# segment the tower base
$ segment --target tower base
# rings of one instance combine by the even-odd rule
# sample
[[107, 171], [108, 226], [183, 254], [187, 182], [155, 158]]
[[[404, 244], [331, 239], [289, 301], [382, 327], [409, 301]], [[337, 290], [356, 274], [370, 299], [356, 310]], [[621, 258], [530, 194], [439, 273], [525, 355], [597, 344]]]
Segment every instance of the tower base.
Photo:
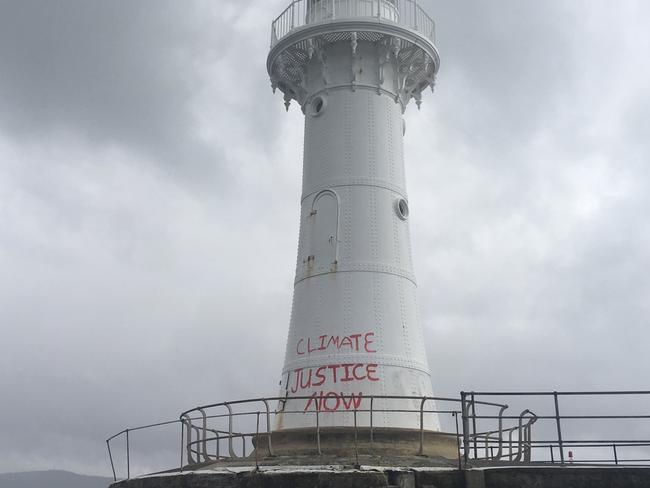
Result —
[[367, 456], [385, 458], [410, 457], [414, 456], [439, 460], [441, 465], [457, 464], [459, 455], [458, 437], [454, 434], [395, 428], [375, 428], [325, 427], [318, 432], [314, 429], [295, 429], [276, 431], [271, 434], [271, 445], [267, 435], [260, 435], [257, 445], [258, 452], [273, 456], [289, 456], [296, 459], [321, 455], [353, 459], [357, 456]]

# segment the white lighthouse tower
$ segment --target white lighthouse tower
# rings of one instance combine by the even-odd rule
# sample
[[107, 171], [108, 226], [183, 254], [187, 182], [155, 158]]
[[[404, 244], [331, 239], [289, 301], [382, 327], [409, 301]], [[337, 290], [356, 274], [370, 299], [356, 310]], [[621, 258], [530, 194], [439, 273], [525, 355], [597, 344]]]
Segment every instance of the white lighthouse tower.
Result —
[[[274, 89], [282, 91], [287, 108], [295, 100], [305, 115], [304, 159], [299, 241], [292, 312], [281, 384], [282, 410], [307, 414], [278, 416], [275, 431], [313, 426], [314, 418], [306, 413], [318, 410], [322, 427], [347, 427], [355, 421], [364, 426], [371, 422], [377, 427], [412, 429], [420, 428], [420, 398], [433, 395], [418, 310], [416, 284], [410, 248], [409, 211], [403, 156], [404, 112], [412, 98], [420, 106], [422, 93], [433, 86], [440, 59], [434, 43], [434, 23], [415, 0], [296, 0], [273, 22], [271, 50], [266, 63]], [[371, 397], [374, 409], [384, 413], [353, 418], [354, 409], [365, 410]], [[425, 429], [432, 431], [440, 430], [437, 415], [427, 415]], [[411, 397], [408, 412], [388, 412], [402, 409], [405, 403], [385, 396]]]

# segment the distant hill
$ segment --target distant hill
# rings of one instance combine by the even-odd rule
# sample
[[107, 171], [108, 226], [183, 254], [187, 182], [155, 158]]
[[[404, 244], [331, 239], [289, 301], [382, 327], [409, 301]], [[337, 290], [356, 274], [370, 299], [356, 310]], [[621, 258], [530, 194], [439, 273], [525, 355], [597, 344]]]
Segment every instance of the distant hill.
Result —
[[79, 475], [64, 471], [33, 471], [35, 472], [13, 473], [0, 473], [0, 488], [106, 488], [112, 483], [112, 479], [92, 476]]

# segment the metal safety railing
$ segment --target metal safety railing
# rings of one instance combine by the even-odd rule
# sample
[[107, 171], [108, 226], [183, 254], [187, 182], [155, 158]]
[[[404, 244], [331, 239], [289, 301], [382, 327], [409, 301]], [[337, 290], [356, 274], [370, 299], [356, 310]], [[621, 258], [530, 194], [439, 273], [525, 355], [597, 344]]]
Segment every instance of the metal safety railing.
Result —
[[[374, 436], [381, 430], [376, 426], [391, 426], [391, 414], [403, 420], [407, 418], [412, 431], [419, 433], [415, 446], [418, 454], [426, 457], [433, 416], [440, 418], [444, 431], [456, 439], [459, 468], [483, 465], [541, 464], [546, 465], [650, 465], [650, 391], [554, 392], [461, 392], [460, 398], [376, 396], [339, 396], [343, 411], [334, 411], [326, 403], [311, 401], [314, 397], [274, 397], [210, 404], [182, 412], [180, 419], [123, 430], [106, 440], [114, 478], [130, 478], [135, 464], [139, 473], [144, 469], [142, 462], [133, 462], [133, 436], [162, 429], [175, 429], [168, 443], [179, 445], [175, 460], [160, 468], [182, 470], [205, 463], [236, 461], [243, 465], [257, 466], [260, 458], [277, 455], [274, 439], [283, 432], [279, 424], [298, 418], [301, 428], [311, 432], [312, 451], [319, 455], [329, 454], [321, 441], [326, 425], [343, 425], [334, 416], [347, 415], [353, 439], [348, 450], [358, 463], [360, 445], [372, 454], [374, 447], [379, 448]], [[115, 463], [115, 443], [123, 440], [122, 463]], [[299, 401], [307, 401], [308, 409], [289, 407]], [[509, 404], [501, 403], [506, 397]]]
[[[128, 479], [132, 474], [132, 433], [176, 426], [180, 442], [176, 468], [181, 471], [189, 466], [222, 461], [237, 461], [256, 466], [260, 457], [275, 456], [273, 438], [282, 432], [274, 429], [280, 419], [299, 418], [303, 428], [313, 433], [313, 451], [320, 455], [328, 454], [321, 443], [325, 425], [340, 424], [332, 421], [334, 416], [347, 415], [352, 423], [349, 427], [354, 435], [354, 445], [350, 446], [358, 465], [359, 446], [362, 441], [365, 450], [373, 453], [380, 420], [382, 426], [391, 425], [391, 415], [409, 418], [409, 424], [418, 431], [417, 451], [420, 456], [426, 456], [433, 416], [439, 418], [456, 441], [459, 469], [469, 460], [487, 462], [505, 460], [516, 462], [529, 460], [532, 442], [532, 427], [536, 419], [529, 411], [517, 416], [505, 416], [508, 405], [487, 401], [464, 398], [389, 396], [371, 396], [365, 397], [340, 395], [339, 400], [350, 408], [333, 412], [326, 403], [310, 402], [315, 397], [278, 397], [216, 403], [195, 408], [182, 413], [178, 420], [153, 424], [121, 431], [106, 440], [114, 479], [118, 478], [112, 445], [120, 439], [125, 440], [124, 473]], [[477, 428], [476, 419], [493, 419], [491, 428], [483, 430]], [[308, 402], [310, 409], [289, 409], [288, 404], [299, 401]]]
[[[650, 465], [650, 391], [577, 391], [557, 392], [530, 391], [526, 392], [461, 392], [461, 401], [464, 406], [464, 432], [472, 432], [480, 422], [518, 421], [527, 425], [519, 439], [521, 449], [514, 456], [509, 454], [504, 457], [498, 437], [494, 439], [473, 439], [471, 435], [465, 436], [463, 454], [465, 463], [481, 462], [476, 455], [482, 450], [486, 453], [501, 454], [492, 456], [492, 462], [520, 461], [536, 464], [587, 465]], [[477, 413], [472, 406], [477, 399], [493, 401], [504, 398], [519, 401], [523, 405], [535, 405], [536, 415], [525, 409], [519, 416], [501, 415], [496, 416]], [[537, 436], [534, 440], [529, 429], [535, 423]], [[631, 410], [637, 413], [622, 413]]]
[[279, 41], [297, 29], [313, 24], [354, 19], [372, 19], [377, 22], [384, 23], [394, 23], [418, 32], [431, 41], [435, 43], [435, 23], [422, 8], [417, 0], [294, 0], [288, 6], [272, 23], [271, 47], [275, 46]]

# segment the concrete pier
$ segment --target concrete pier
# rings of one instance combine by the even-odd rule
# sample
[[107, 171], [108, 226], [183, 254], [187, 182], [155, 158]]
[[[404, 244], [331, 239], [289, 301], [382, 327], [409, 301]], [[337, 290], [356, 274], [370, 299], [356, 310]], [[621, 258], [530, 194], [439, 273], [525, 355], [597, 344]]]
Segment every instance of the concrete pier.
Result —
[[262, 467], [258, 470], [251, 468], [221, 468], [211, 469], [207, 467], [202, 470], [154, 475], [115, 483], [111, 488], [329, 488], [650, 488], [650, 468], [626, 467], [507, 467], [465, 470], [442, 468], [399, 468], [363, 467], [357, 469], [341, 466], [322, 467]]

